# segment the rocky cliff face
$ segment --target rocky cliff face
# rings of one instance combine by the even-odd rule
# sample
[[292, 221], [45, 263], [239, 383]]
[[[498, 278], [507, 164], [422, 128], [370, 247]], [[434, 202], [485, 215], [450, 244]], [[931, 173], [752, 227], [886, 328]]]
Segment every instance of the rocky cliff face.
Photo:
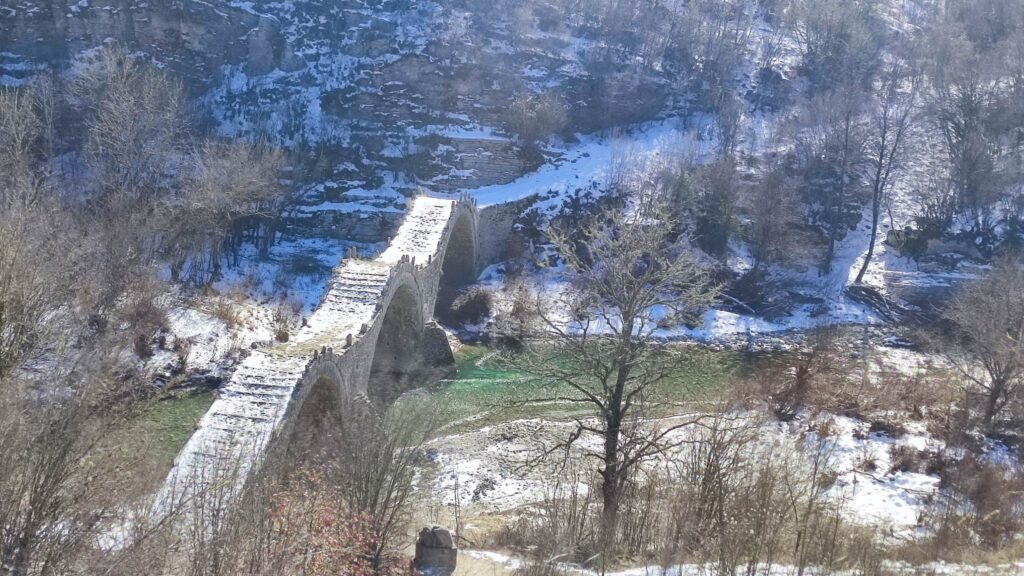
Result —
[[215, 81], [219, 68], [228, 63], [242, 64], [254, 74], [264, 74], [275, 68], [298, 65], [285, 42], [277, 19], [245, 8], [242, 4], [219, 1], [171, 0], [150, 2], [138, 0], [19, 0], [0, 9], [0, 49], [6, 53], [6, 59], [0, 62], [0, 76], [10, 82], [24, 77], [25, 71], [44, 66], [62, 68], [77, 55], [108, 42], [116, 42], [131, 50], [143, 52], [170, 66], [195, 85], [208, 85]]
[[484, 0], [411, 1], [399, 0], [16, 0], [0, 9], [0, 83], [16, 83], [43, 67], [62, 69], [84, 52], [111, 41], [146, 54], [185, 76], [215, 130], [226, 136], [265, 138], [299, 152], [308, 184], [295, 226], [327, 235], [367, 241], [383, 239], [404, 210], [405, 198], [421, 189], [451, 191], [510, 181], [536, 166], [539, 157], [525, 155], [515, 141], [501, 132], [511, 100], [517, 93], [555, 90], [566, 98], [574, 130], [594, 130], [619, 120], [600, 113], [602, 95], [614, 93], [616, 79], [624, 78], [658, 108], [669, 79], [662, 72], [640, 78], [611, 64], [580, 31], [567, 27], [543, 31], [512, 2]]

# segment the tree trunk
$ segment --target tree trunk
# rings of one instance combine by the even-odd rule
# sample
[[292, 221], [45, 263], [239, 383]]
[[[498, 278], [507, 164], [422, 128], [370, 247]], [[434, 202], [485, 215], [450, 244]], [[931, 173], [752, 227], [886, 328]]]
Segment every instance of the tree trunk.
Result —
[[994, 432], [993, 423], [994, 419], [1000, 408], [999, 403], [1000, 398], [1004, 392], [1005, 388], [1005, 383], [1000, 380], [993, 380], [986, 399], [984, 415], [984, 427], [987, 432]]
[[863, 263], [854, 282], [860, 285], [871, 261], [873, 255], [880, 216], [881, 196], [877, 182], [873, 197], [872, 206], [872, 223], [868, 249]]
[[[605, 466], [601, 472], [602, 480], [602, 507], [600, 551], [601, 555], [601, 573], [604, 574], [609, 558], [613, 553], [615, 545], [620, 499], [621, 471], [617, 457], [617, 434], [615, 442], [606, 437], [605, 460]], [[614, 443], [614, 454], [609, 462], [609, 446]]]
[[[602, 482], [601, 565], [603, 574], [610, 558], [614, 553], [623, 478], [625, 471], [620, 460], [620, 440], [623, 415], [622, 411], [623, 393], [629, 375], [628, 358], [620, 358], [616, 379], [616, 383], [607, 406], [603, 461], [605, 467], [601, 470]], [[632, 323], [626, 321], [623, 333], [627, 339], [632, 329]]]

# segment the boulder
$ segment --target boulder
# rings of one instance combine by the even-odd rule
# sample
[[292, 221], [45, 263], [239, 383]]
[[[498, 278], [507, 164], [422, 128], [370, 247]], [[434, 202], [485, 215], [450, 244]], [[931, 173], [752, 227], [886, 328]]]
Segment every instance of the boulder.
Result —
[[451, 576], [455, 571], [457, 559], [457, 549], [449, 530], [439, 526], [423, 527], [420, 533], [415, 549], [414, 566], [424, 576]]

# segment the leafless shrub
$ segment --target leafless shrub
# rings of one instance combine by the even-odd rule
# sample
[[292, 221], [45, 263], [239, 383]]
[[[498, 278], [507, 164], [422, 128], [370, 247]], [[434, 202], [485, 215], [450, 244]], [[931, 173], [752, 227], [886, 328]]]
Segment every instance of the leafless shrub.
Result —
[[567, 113], [564, 104], [558, 96], [553, 92], [538, 94], [523, 91], [514, 98], [508, 110], [507, 124], [510, 131], [517, 135], [525, 144], [532, 146], [547, 137], [558, 133], [565, 125], [567, 121]]
[[985, 462], [969, 457], [943, 470], [941, 489], [926, 513], [925, 521], [932, 529], [931, 534], [918, 544], [917, 554], [923, 553], [929, 561], [937, 558], [955, 561], [971, 557], [981, 551], [997, 551], [1012, 546], [1021, 530], [1024, 517], [1024, 480], [1019, 471], [989, 462]]
[[946, 316], [955, 326], [955, 341], [946, 345], [946, 355], [963, 377], [965, 393], [980, 397], [982, 425], [986, 432], [994, 432], [999, 424], [998, 418], [1006, 407], [1019, 401], [1018, 394], [1024, 372], [1024, 271], [1016, 260], [1006, 259], [998, 264], [987, 277], [965, 287], [949, 306]]
[[600, 512], [594, 489], [598, 484], [597, 479], [581, 459], [573, 456], [566, 459], [552, 476], [552, 480], [545, 488], [543, 500], [534, 509], [520, 515], [490, 537], [490, 544], [530, 552], [531, 557], [544, 563], [570, 562], [575, 563], [585, 562], [595, 554], [598, 541], [595, 522]]
[[891, 464], [888, 473], [903, 472], [918, 472], [923, 462], [923, 456], [921, 452], [912, 446], [902, 443], [895, 443], [890, 448], [890, 456]]
[[[916, 217], [916, 222], [925, 238], [938, 238], [948, 229], [956, 213], [956, 195], [951, 182], [946, 178], [932, 176], [913, 191], [913, 195], [919, 207], [919, 213]], [[921, 254], [924, 247], [911, 245], [907, 250], [912, 254]]]
[[[830, 445], [826, 439], [817, 445], [805, 445], [798, 438], [767, 449], [756, 441], [759, 432], [756, 424], [725, 417], [711, 422], [693, 436], [692, 441], [660, 465], [638, 474], [624, 493], [619, 549], [630, 562], [666, 568], [682, 564], [699, 564], [718, 574], [765, 573], [780, 565], [796, 566], [799, 571], [853, 569], [873, 575], [881, 571], [881, 553], [872, 533], [845, 523], [837, 505], [826, 493], [833, 485], [835, 476], [829, 461]], [[600, 540], [600, 506], [590, 495], [598, 484], [580, 469], [580, 460], [572, 460], [553, 478], [543, 503], [524, 512], [495, 535], [490, 544], [529, 552], [530, 561], [523, 574], [558, 574], [570, 563], [596, 565]]]
[[835, 396], [845, 389], [842, 355], [835, 349], [835, 331], [823, 330], [813, 335], [808, 345], [799, 351], [766, 360], [752, 375], [739, 383], [734, 392], [741, 403], [763, 402], [775, 417], [784, 422], [792, 421], [802, 410], [823, 410], [837, 412], [839, 407]]
[[879, 433], [887, 436], [891, 438], [900, 438], [906, 434], [906, 428], [902, 422], [895, 418], [889, 417], [879, 417], [871, 420], [869, 424], [869, 433]]
[[273, 320], [275, 335], [275, 339], [280, 342], [287, 342], [289, 338], [289, 334], [298, 322], [302, 303], [296, 300], [288, 300], [283, 294], [275, 305], [273, 315]]
[[512, 303], [508, 309], [499, 311], [495, 316], [495, 326], [494, 331], [496, 335], [494, 345], [500, 350], [516, 353], [522, 352], [528, 337], [537, 330], [537, 325], [540, 320], [536, 313], [537, 305], [535, 296], [523, 282], [517, 280], [504, 288], [512, 294]]

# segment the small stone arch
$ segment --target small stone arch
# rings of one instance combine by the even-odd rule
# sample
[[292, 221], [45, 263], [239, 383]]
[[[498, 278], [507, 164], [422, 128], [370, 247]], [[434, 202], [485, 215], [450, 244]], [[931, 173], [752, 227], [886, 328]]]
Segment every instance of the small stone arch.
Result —
[[477, 263], [477, 240], [476, 219], [468, 209], [460, 209], [452, 224], [442, 262], [434, 312], [435, 317], [442, 317], [449, 308], [461, 289], [475, 280], [478, 274]]
[[424, 317], [421, 297], [415, 284], [411, 279], [399, 283], [389, 299], [382, 318], [374, 347], [367, 385], [367, 395], [376, 403], [388, 403], [416, 385], [415, 381], [421, 358], [421, 347], [424, 328]]

